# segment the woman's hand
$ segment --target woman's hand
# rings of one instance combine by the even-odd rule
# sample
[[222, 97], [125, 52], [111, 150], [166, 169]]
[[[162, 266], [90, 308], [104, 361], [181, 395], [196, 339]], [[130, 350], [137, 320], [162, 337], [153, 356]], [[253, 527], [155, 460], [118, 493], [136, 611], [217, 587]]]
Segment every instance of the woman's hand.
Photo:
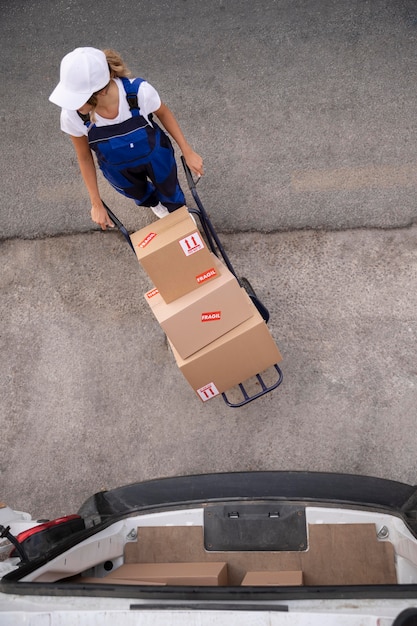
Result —
[[113, 229], [114, 225], [109, 216], [106, 209], [101, 202], [100, 203], [96, 203], [92, 205], [91, 212], [91, 217], [92, 221], [96, 223], [100, 226], [102, 230], [106, 230], [108, 226]]
[[204, 173], [203, 168], [203, 161], [202, 157], [191, 149], [183, 154], [186, 162], [189, 168], [194, 174], [202, 177]]

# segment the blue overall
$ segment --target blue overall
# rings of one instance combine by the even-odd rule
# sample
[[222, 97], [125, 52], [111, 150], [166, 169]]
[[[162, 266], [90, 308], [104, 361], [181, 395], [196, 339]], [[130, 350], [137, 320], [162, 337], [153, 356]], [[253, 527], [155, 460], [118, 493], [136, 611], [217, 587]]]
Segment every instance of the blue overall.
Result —
[[185, 198], [178, 181], [176, 164], [173, 147], [167, 135], [155, 122], [152, 127], [140, 113], [137, 96], [138, 90], [143, 79], [137, 78], [131, 83], [127, 78], [121, 78], [132, 115], [130, 119], [118, 124], [99, 127], [89, 121], [85, 122], [88, 129], [89, 147], [95, 152], [98, 164], [104, 176], [116, 190], [126, 196], [135, 200], [136, 204], [149, 207], [157, 205], [159, 201], [171, 212], [185, 204]]

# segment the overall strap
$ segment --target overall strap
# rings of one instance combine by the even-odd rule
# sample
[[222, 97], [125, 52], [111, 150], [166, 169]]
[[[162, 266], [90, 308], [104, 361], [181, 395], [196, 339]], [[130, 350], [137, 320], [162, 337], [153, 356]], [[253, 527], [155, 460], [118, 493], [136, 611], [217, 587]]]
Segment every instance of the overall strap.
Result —
[[90, 119], [90, 115], [89, 113], [85, 114], [83, 114], [79, 111], [77, 109], [77, 113], [83, 122], [85, 126], [89, 127], [91, 123]]
[[132, 116], [136, 116], [140, 115], [140, 112], [138, 102], [138, 91], [141, 83], [145, 80], [141, 78], [137, 78], [132, 82], [128, 79], [124, 77], [120, 77], [122, 82], [126, 93], [126, 97]]

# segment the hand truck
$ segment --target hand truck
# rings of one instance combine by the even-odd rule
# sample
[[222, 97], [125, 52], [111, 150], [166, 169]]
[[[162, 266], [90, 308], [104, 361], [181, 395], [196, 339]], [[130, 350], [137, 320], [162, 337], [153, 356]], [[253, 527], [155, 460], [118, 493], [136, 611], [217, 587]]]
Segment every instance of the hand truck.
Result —
[[[222, 244], [202, 203], [197, 192], [196, 188], [199, 178], [195, 180], [182, 155], [181, 158], [189, 188], [195, 202], [197, 208], [188, 208], [189, 212], [198, 217], [208, 245], [210, 249], [217, 257], [222, 258], [229, 271], [234, 275], [240, 286], [244, 288], [256, 308], [266, 323], [269, 321], [269, 311], [259, 299], [249, 281], [244, 277], [238, 277]], [[225, 391], [221, 394], [225, 403], [230, 407], [235, 408], [241, 407], [266, 394], [277, 388], [281, 383], [283, 379], [283, 374], [277, 363], [274, 366], [276, 378], [272, 384], [267, 384], [260, 373], [254, 376], [262, 389], [250, 395], [243, 383], [238, 383], [237, 387], [239, 388], [242, 395], [242, 400], [235, 402], [230, 401]], [[111, 219], [120, 231], [136, 256], [128, 231], [122, 223], [103, 201], [103, 204], [107, 211]]]

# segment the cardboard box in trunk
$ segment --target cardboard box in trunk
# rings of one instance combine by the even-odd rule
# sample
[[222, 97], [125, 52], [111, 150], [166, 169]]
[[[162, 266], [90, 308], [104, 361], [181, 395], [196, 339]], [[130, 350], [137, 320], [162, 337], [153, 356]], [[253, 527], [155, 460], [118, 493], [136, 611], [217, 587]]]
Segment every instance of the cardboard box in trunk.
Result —
[[144, 585], [148, 586], [152, 585], [159, 586], [166, 586], [166, 583], [158, 582], [146, 581], [135, 579], [112, 578], [110, 574], [101, 578], [87, 577], [80, 576], [71, 578], [68, 582], [79, 584], [98, 584], [121, 585]]
[[125, 564], [113, 571], [105, 578], [108, 584], [111, 579], [115, 583], [128, 580], [140, 581], [146, 583], [163, 583], [169, 585], [224, 586], [228, 584], [227, 568], [227, 564], [223, 562], [186, 562], [182, 563], [139, 563]]
[[165, 303], [160, 293], [154, 289], [145, 294], [145, 299], [172, 344], [182, 358], [186, 358], [212, 342], [251, 317], [253, 313], [253, 308], [250, 299], [245, 290], [241, 288], [236, 278], [216, 256], [212, 253], [212, 265], [218, 274], [218, 278], [203, 285], [197, 290], [189, 293], [170, 303]]
[[243, 586], [299, 586], [303, 585], [303, 571], [253, 571], [251, 572], [247, 572], [241, 584]]
[[198, 229], [185, 206], [142, 229], [134, 233], [130, 236], [134, 249], [140, 263], [163, 298], [168, 303], [196, 289], [207, 282], [217, 277], [217, 273], [213, 266], [212, 255], [204, 242]]
[[179, 368], [191, 386], [199, 396], [202, 401], [206, 401], [265, 370], [282, 360], [281, 355], [263, 319], [251, 302], [252, 316], [244, 322], [186, 359], [182, 358], [171, 343], [170, 344]]

